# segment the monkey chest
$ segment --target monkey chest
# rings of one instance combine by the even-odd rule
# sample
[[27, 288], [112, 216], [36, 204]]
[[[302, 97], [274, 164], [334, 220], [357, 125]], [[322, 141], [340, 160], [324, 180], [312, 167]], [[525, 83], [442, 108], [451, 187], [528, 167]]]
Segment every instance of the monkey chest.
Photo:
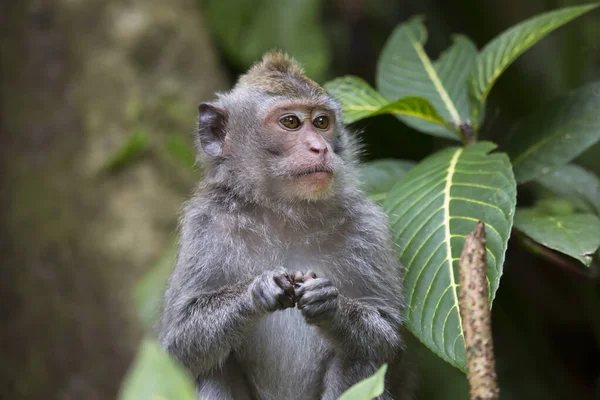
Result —
[[309, 400], [320, 398], [325, 370], [330, 355], [327, 344], [318, 333], [316, 328], [306, 324], [299, 311], [295, 308], [275, 312], [262, 319], [248, 334], [246, 342], [239, 354], [242, 367], [249, 382], [259, 399], [305, 399]]

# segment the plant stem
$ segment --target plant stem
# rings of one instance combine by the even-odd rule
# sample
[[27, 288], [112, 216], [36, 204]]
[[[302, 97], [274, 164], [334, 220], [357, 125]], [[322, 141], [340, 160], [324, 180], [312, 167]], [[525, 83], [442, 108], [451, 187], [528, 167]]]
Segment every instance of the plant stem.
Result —
[[459, 264], [459, 301], [465, 347], [467, 355], [467, 376], [470, 386], [470, 400], [495, 400], [499, 398], [491, 329], [491, 316], [486, 275], [486, 243], [485, 228], [483, 222], [479, 221], [474, 231], [466, 238]]
[[545, 259], [551, 263], [560, 267], [586, 280], [596, 281], [600, 281], [600, 275], [596, 272], [593, 271], [589, 273], [584, 270], [579, 266], [562, 256], [558, 253], [534, 241], [513, 228], [513, 233], [523, 247], [533, 254]]
[[464, 123], [458, 126], [461, 133], [462, 138], [464, 144], [470, 144], [476, 142], [476, 133], [470, 123]]

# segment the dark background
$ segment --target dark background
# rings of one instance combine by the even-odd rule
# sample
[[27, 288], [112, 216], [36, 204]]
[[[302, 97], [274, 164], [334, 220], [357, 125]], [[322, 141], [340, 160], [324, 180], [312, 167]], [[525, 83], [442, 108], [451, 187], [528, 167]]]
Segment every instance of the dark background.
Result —
[[[320, 82], [351, 73], [373, 83], [378, 55], [393, 27], [415, 14], [425, 14], [430, 37], [426, 49], [433, 60], [450, 42], [452, 33], [466, 34], [480, 47], [509, 26], [541, 12], [584, 2], [551, 0], [460, 0], [456, 1], [244, 0], [1, 0], [0, 11], [0, 399], [113, 399], [153, 315], [146, 291], [154, 290], [171, 264], [178, 211], [200, 174], [190, 166], [194, 157], [191, 145], [197, 104], [230, 87], [239, 74], [271, 47], [282, 47], [306, 65], [307, 73]], [[502, 399], [600, 399], [600, 293], [597, 281], [583, 276], [581, 271], [550, 263], [529, 253], [511, 239], [504, 273], [493, 310], [495, 342]], [[517, 119], [559, 94], [600, 78], [600, 12], [596, 10], [556, 31], [516, 61], [501, 78], [491, 93], [482, 137], [501, 143]], [[365, 159], [389, 157], [418, 160], [448, 143], [416, 132], [387, 115], [357, 123], [366, 146]], [[415, 362], [422, 371], [419, 399], [465, 399], [465, 377], [409, 338]], [[595, 145], [576, 161], [600, 174], [600, 146]], [[520, 205], [532, 201], [525, 189], [518, 199]]]

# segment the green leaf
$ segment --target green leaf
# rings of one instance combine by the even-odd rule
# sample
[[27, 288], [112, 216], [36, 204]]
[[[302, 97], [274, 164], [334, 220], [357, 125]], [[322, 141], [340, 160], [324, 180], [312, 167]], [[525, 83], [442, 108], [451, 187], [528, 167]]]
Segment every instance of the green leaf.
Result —
[[370, 85], [360, 78], [351, 76], [347, 76], [333, 80], [325, 84], [325, 89], [335, 98], [340, 102], [343, 112], [344, 123], [348, 124], [361, 119], [383, 114], [390, 114], [410, 116], [443, 126], [447, 125], [428, 101], [420, 97], [406, 97], [396, 101], [391, 102], [385, 98], [371, 87]]
[[360, 187], [372, 200], [380, 202], [386, 198], [388, 192], [407, 171], [416, 164], [411, 161], [388, 159], [381, 159], [362, 164], [358, 171]]
[[218, 43], [223, 49], [226, 56], [240, 69], [246, 69], [251, 64], [261, 58], [266, 51], [276, 48], [284, 49], [303, 64], [309, 76], [317, 81], [324, 75], [331, 58], [330, 46], [321, 19], [323, 3], [319, 0], [281, 0], [277, 1], [267, 0], [239, 0], [235, 1], [217, 0], [204, 0], [203, 7], [207, 17], [206, 19]]
[[516, 179], [520, 183], [530, 181], [550, 172], [554, 169], [568, 163], [600, 139], [600, 81], [580, 88], [553, 100], [519, 122], [515, 130], [510, 137], [504, 147], [505, 151], [510, 155]]
[[171, 273], [175, 264], [177, 249], [176, 244], [171, 244], [156, 263], [150, 269], [133, 287], [133, 304], [144, 327], [149, 331], [154, 325], [160, 309], [167, 280]]
[[535, 208], [541, 212], [548, 214], [555, 215], [570, 215], [576, 213], [577, 208], [575, 204], [569, 200], [561, 198], [553, 197], [548, 198], [544, 198], [537, 200], [535, 204]]
[[595, 213], [600, 215], [600, 179], [596, 175], [577, 165], [570, 164], [561, 167], [553, 171], [538, 178], [537, 182], [550, 191], [571, 201], [580, 209], [586, 212]]
[[575, 18], [597, 7], [598, 3], [582, 6], [570, 7], [548, 12], [529, 19], [514, 26], [499, 35], [484, 47], [477, 58], [476, 65], [469, 77], [469, 91], [472, 102], [472, 114], [471, 118], [477, 125], [483, 112], [487, 97], [496, 81], [502, 73], [516, 58], [551, 32]]
[[[398, 99], [411, 96], [419, 96], [429, 101], [449, 126], [457, 127], [469, 121], [469, 105], [466, 88], [466, 77], [473, 65], [477, 54], [476, 48], [470, 40], [463, 36], [455, 36], [453, 45], [434, 64], [425, 53], [424, 47], [427, 37], [427, 33], [422, 17], [414, 17], [407, 22], [398, 26], [387, 41], [378, 62], [377, 87], [384, 96], [390, 99]], [[408, 116], [399, 116], [400, 119], [408, 125], [423, 132], [438, 136], [459, 140], [460, 136], [456, 129], [433, 124], [429, 121], [424, 121]]]
[[344, 392], [337, 400], [370, 400], [384, 393], [385, 374], [387, 369], [387, 364], [384, 364], [375, 374], [357, 383]]
[[147, 400], [151, 399], [162, 400], [196, 400], [197, 398], [194, 382], [184, 369], [168, 356], [154, 340], [145, 339], [142, 343], [135, 360], [121, 388], [119, 395], [119, 400]]
[[591, 262], [593, 253], [600, 247], [600, 219], [592, 214], [551, 215], [535, 209], [517, 209], [514, 222], [515, 228], [546, 247], [568, 255], [581, 261], [584, 265], [589, 266]]
[[446, 361], [461, 369], [465, 369], [465, 354], [457, 291], [457, 274], [458, 262], [466, 237], [481, 219], [486, 225], [488, 276], [490, 299], [494, 298], [502, 271], [505, 252], [512, 225], [516, 200], [516, 185], [508, 157], [503, 153], [487, 154], [497, 146], [489, 142], [481, 142], [461, 148], [454, 147], [443, 150], [427, 158], [413, 168], [393, 187], [384, 203], [384, 207], [389, 216], [393, 237], [400, 249], [400, 259], [407, 270], [404, 282], [408, 306], [406, 316], [409, 329], [427, 346]]
[[453, 43], [449, 48], [442, 52], [438, 60], [434, 63], [435, 69], [438, 73], [440, 79], [447, 91], [460, 116], [460, 123], [470, 122], [470, 104], [467, 85], [467, 78], [474, 67], [477, 55], [477, 49], [474, 43], [468, 37], [461, 35], [453, 35]]
[[141, 155], [147, 148], [149, 141], [149, 136], [147, 131], [142, 128], [138, 128], [133, 130], [121, 147], [106, 161], [102, 168], [103, 171], [112, 172], [119, 170]]

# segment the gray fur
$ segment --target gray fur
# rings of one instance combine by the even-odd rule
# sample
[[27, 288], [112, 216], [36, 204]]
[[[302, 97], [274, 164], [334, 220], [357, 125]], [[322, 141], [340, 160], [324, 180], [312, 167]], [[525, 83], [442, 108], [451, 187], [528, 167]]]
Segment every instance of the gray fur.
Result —
[[[376, 371], [384, 362], [389, 364], [388, 378], [395, 380], [402, 360], [401, 315], [403, 304], [400, 268], [388, 232], [387, 218], [380, 208], [365, 198], [355, 184], [356, 143], [342, 125], [338, 105], [329, 98], [324, 99], [338, 113], [334, 182], [331, 194], [322, 200], [306, 201], [283, 200], [274, 196], [269, 178], [282, 167], [275, 156], [266, 154], [260, 143], [261, 112], [279, 98], [239, 87], [230, 93], [221, 95], [215, 104], [225, 110], [236, 110], [227, 114], [226, 154], [199, 152], [206, 175], [195, 195], [185, 206], [181, 223], [180, 245], [176, 266], [168, 284], [159, 336], [162, 345], [197, 378], [200, 397], [206, 400], [237, 399], [335, 399], [352, 384]], [[290, 289], [283, 280], [273, 278], [298, 271], [315, 271], [318, 278], [306, 281], [297, 291], [298, 309], [284, 300]], [[400, 394], [387, 392], [383, 399], [401, 399]]]

